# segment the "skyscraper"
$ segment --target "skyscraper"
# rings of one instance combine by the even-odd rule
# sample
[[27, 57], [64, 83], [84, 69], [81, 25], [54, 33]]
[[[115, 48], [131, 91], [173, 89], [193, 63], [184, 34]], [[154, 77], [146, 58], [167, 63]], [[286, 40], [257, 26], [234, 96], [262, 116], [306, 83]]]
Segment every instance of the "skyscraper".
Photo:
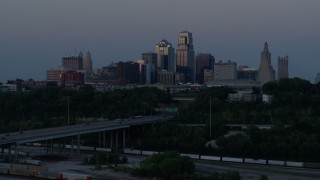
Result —
[[83, 70], [83, 54], [80, 52], [78, 56], [66, 56], [62, 58], [62, 64], [63, 68], [70, 70]]
[[92, 71], [92, 64], [91, 53], [88, 51], [83, 57], [83, 71], [84, 69], [86, 73], [86, 77], [91, 77]]
[[152, 64], [157, 65], [157, 54], [153, 52], [144, 52], [146, 53], [142, 53], [142, 60], [144, 60], [144, 64]]
[[258, 75], [257, 82], [258, 80], [261, 84], [262, 85], [267, 82], [276, 80], [275, 79], [275, 72], [271, 64], [271, 54], [269, 51], [268, 47], [268, 43], [266, 41], [264, 45], [264, 49], [261, 53], [261, 61], [260, 66], [258, 71]]
[[[213, 70], [214, 65], [215, 61], [215, 58], [209, 53], [201, 53], [196, 56], [196, 81], [201, 84], [205, 83], [204, 82], [204, 74], [205, 70]], [[213, 75], [212, 73], [212, 77], [213, 79]], [[209, 78], [208, 76], [207, 78]]]
[[215, 63], [214, 68], [214, 80], [232, 80], [237, 79], [237, 63], [230, 60], [226, 61], [228, 62], [222, 62], [221, 60], [217, 63]]
[[278, 59], [278, 80], [280, 80], [282, 78], [288, 78], [288, 56], [282, 57], [279, 56]]
[[160, 70], [166, 70], [170, 72], [175, 72], [176, 66], [175, 68], [174, 50], [171, 43], [170, 44], [167, 40], [163, 39], [163, 40], [156, 44], [157, 62], [157, 69]]
[[191, 33], [187, 31], [184, 31], [179, 33], [178, 43], [178, 47], [176, 53], [176, 69], [177, 73], [180, 73], [185, 75], [187, 83], [188, 82], [194, 83], [195, 81], [195, 59], [194, 55], [195, 53], [193, 47], [193, 42], [192, 33]]
[[144, 79], [146, 84], [151, 84], [156, 83], [157, 79], [157, 70], [157, 54], [152, 52], [144, 52], [146, 53], [142, 53], [142, 59], [144, 62], [144, 69], [145, 75]]

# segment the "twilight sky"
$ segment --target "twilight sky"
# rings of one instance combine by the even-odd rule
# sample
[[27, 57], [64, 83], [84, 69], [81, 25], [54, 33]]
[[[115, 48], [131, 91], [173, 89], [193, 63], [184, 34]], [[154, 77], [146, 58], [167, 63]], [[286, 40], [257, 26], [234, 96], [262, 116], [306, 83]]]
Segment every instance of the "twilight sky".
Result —
[[52, 67], [61, 66], [61, 57], [65, 55], [73, 55], [77, 52], [90, 50], [92, 55], [94, 68], [100, 68], [114, 62], [141, 59], [141, 52], [154, 51], [156, 43], [164, 38], [177, 47], [178, 32], [187, 30], [193, 33], [194, 47], [196, 52], [211, 53], [215, 56], [216, 60], [226, 60], [230, 59], [240, 65], [247, 65], [258, 68], [260, 63], [260, 55], [265, 41], [268, 42], [274, 68], [277, 72], [277, 57], [289, 55], [289, 76], [305, 78], [314, 83], [315, 74], [320, 71], [320, 22], [320, 0], [270, 0], [266, 1], [256, 0], [165, 0], [158, 1], [148, 0], [56, 0], [52, 1], [36, 0], [23, 1], [19, 0], [0, 0], [0, 82], [15, 78], [45, 80], [46, 76], [46, 70]]

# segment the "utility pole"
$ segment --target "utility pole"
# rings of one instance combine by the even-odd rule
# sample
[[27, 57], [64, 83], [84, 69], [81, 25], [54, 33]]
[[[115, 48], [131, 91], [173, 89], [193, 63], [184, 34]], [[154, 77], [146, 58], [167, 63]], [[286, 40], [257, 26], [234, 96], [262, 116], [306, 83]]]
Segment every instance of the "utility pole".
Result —
[[211, 119], [211, 97], [210, 95], [209, 105], [210, 103], [209, 107], [210, 105], [210, 117], [209, 122], [210, 120], [209, 124], [210, 128], [210, 139], [211, 141], [212, 133], [212, 126], [211, 122], [212, 124]]
[[69, 97], [66, 99], [68, 100], [67, 103], [68, 115], [68, 126], [69, 124]]

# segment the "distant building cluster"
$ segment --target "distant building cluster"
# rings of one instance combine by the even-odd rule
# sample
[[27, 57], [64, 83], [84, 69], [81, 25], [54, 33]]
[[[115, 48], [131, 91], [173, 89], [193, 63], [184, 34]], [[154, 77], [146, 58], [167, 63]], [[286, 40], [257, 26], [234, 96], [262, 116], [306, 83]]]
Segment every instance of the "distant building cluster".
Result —
[[[265, 42], [261, 55], [259, 68], [253, 68], [245, 65], [239, 66], [233, 60], [222, 60], [216, 61], [215, 57], [210, 53], [195, 53], [194, 49], [192, 32], [184, 31], [179, 33], [178, 38], [178, 42], [176, 50], [170, 42], [165, 39], [155, 43], [155, 52], [142, 52], [140, 60], [134, 61], [119, 61], [100, 68], [93, 69], [93, 62], [90, 51], [84, 54], [81, 52], [77, 55], [63, 56], [61, 59], [61, 66], [48, 69], [46, 72], [46, 77], [47, 85], [53, 85], [65, 87], [74, 87], [81, 86], [85, 84], [104, 84], [114, 86], [139, 85], [161, 84], [166, 85], [197, 84], [209, 86], [228, 86], [246, 88], [258, 87], [267, 82], [276, 80], [276, 74], [271, 62], [271, 55], [267, 42]], [[278, 57], [278, 70], [277, 79], [288, 78], [288, 56]], [[9, 85], [2, 84], [1, 87], [4, 91], [12, 91]], [[316, 78], [318, 83], [320, 78]]]

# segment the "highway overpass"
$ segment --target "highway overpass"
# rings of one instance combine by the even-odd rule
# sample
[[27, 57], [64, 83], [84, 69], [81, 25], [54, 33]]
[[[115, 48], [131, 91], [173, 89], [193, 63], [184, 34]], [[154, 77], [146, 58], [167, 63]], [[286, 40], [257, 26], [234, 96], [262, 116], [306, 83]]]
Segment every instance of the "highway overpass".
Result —
[[[11, 151], [11, 145], [14, 145], [16, 150], [19, 144], [35, 142], [51, 140], [54, 139], [71, 137], [71, 142], [73, 147], [73, 137], [77, 137], [77, 141], [78, 151], [80, 151], [80, 135], [94, 133], [99, 132], [103, 132], [119, 130], [123, 130], [123, 147], [125, 143], [125, 129], [134, 126], [143, 125], [153, 123], [159, 121], [164, 121], [168, 120], [172, 118], [172, 116], [144, 116], [146, 117], [133, 118], [112, 120], [81, 124], [42, 129], [23, 131], [4, 133], [0, 134], [0, 145], [2, 148], [2, 155], [4, 155], [4, 147], [8, 147]], [[118, 131], [116, 131], [115, 137], [116, 149], [118, 148]], [[114, 138], [111, 132], [111, 145]]]

